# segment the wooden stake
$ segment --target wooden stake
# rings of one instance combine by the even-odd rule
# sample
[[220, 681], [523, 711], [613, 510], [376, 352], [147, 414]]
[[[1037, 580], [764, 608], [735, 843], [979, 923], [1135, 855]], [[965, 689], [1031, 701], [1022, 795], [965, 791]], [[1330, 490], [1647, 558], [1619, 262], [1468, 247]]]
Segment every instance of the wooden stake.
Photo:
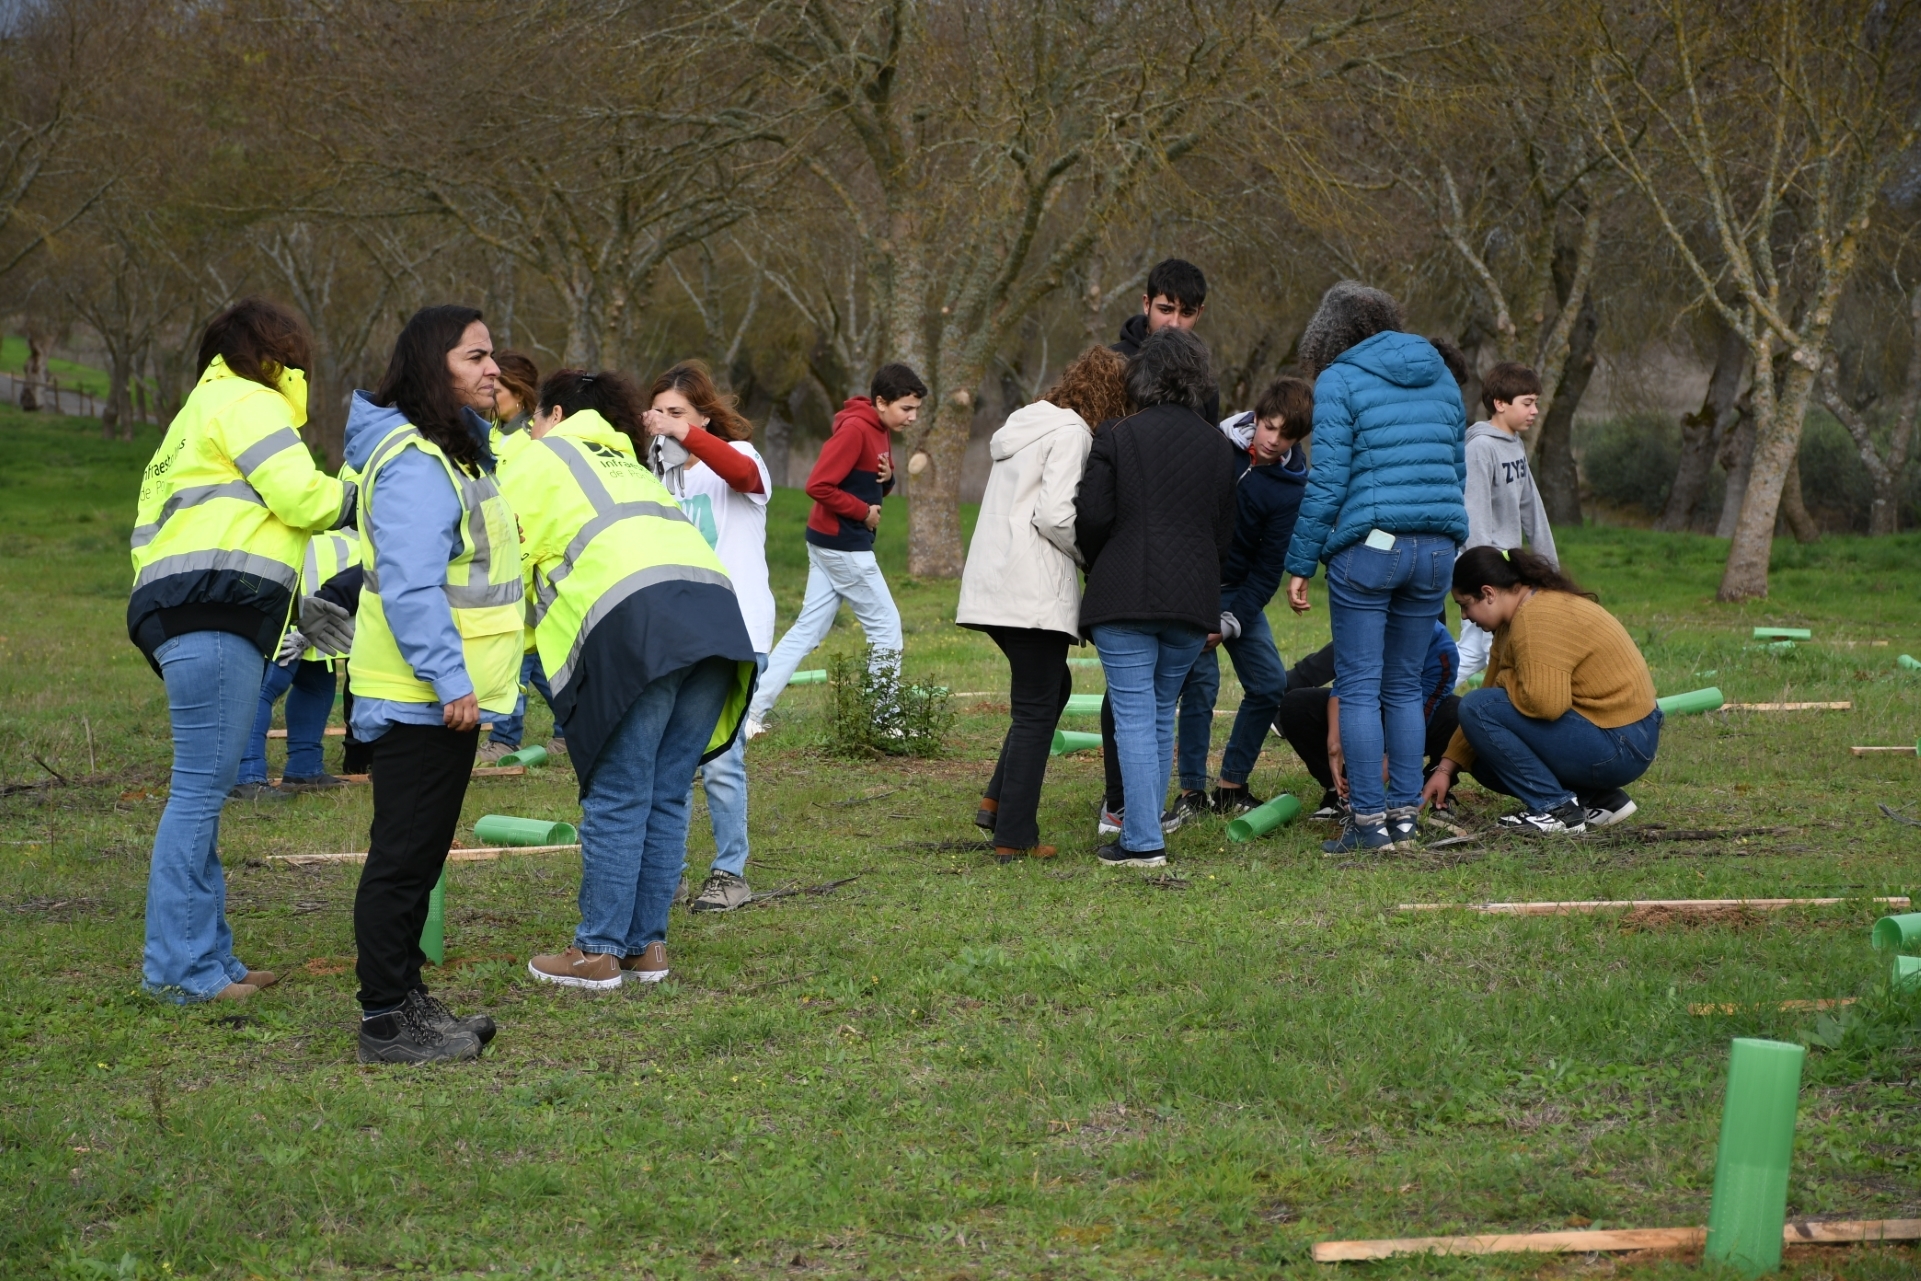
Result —
[[[581, 848], [579, 844], [514, 847], [455, 848], [449, 851], [447, 862], [495, 861], [502, 854], [529, 854], [577, 851]], [[291, 866], [304, 866], [337, 863], [365, 863], [367, 852], [337, 852], [331, 853], [296, 855], [267, 855], [267, 861], [283, 862]]]
[[[506, 767], [479, 767], [472, 771], [472, 777], [519, 777], [527, 774], [527, 768], [523, 766], [510, 766]], [[356, 786], [369, 784], [371, 779], [369, 774], [343, 774], [336, 777], [343, 783]], [[273, 778], [269, 783], [278, 787], [284, 780], [280, 778]]]
[[1852, 710], [1852, 703], [1848, 701], [1829, 702], [1725, 703], [1720, 710], [1726, 711], [1775, 712], [1825, 710]]
[[1912, 744], [1902, 746], [1855, 746], [1851, 748], [1852, 755], [1858, 757], [1880, 754], [1917, 755], [1917, 747]]
[[[1837, 897], [1814, 898], [1661, 900], [1604, 900], [1552, 902], [1494, 902], [1478, 904], [1398, 904], [1395, 911], [1414, 912], [1457, 910], [1496, 915], [1561, 915], [1591, 913], [1604, 911], [1652, 909], [1679, 912], [1723, 912], [1732, 909], [1773, 910], [1805, 906], [1832, 906], [1860, 900]], [[1878, 905], [1907, 907], [1910, 900], [1905, 896], [1889, 896], [1865, 900]]]
[[1688, 1008], [1690, 1015], [1735, 1014], [1747, 1011], [1816, 1011], [1848, 1006], [1857, 1002], [1859, 998], [1795, 999], [1746, 1005], [1727, 1003], [1690, 1004]]
[[[1413, 1254], [1470, 1255], [1531, 1252], [1570, 1253], [1702, 1248], [1706, 1238], [1705, 1227], [1564, 1231], [1557, 1232], [1321, 1242], [1312, 1247], [1312, 1258], [1318, 1262], [1365, 1261]], [[1921, 1240], [1921, 1219], [1837, 1222], [1788, 1222], [1783, 1230], [1783, 1244], [1845, 1244], [1878, 1241]]]

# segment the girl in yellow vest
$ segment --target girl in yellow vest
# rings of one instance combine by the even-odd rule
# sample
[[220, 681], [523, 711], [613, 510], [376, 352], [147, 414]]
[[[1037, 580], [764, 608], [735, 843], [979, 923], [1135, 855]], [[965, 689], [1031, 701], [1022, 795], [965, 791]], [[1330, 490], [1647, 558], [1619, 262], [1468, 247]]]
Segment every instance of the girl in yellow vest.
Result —
[[306, 420], [306, 381], [311, 347], [300, 318], [273, 303], [251, 298], [231, 306], [210, 322], [200, 345], [198, 383], [170, 425], [143, 477], [131, 544], [135, 581], [128, 609], [128, 634], [166, 684], [174, 747], [171, 790], [153, 848], [147, 903], [144, 972], [147, 989], [172, 1000], [243, 999], [275, 981], [272, 972], [250, 969], [237, 959], [224, 913], [224, 877], [217, 849], [220, 810], [238, 775], [258, 701], [264, 669], [291, 616], [299, 569], [311, 534], [337, 526], [353, 512], [353, 491], [317, 469], [297, 430]]
[[579, 894], [581, 921], [570, 948], [529, 962], [534, 978], [567, 986], [602, 989], [666, 978], [669, 968], [665, 946], [669, 909], [684, 866], [694, 769], [729, 749], [739, 731], [758, 667], [732, 582], [706, 538], [638, 457], [646, 441], [637, 386], [619, 374], [564, 370], [545, 380], [531, 429], [535, 438], [504, 468], [502, 484], [520, 522], [524, 554], [532, 573], [537, 643], [581, 786], [583, 878]]
[[350, 724], [355, 738], [371, 746], [374, 810], [368, 854], [356, 895], [361, 1061], [417, 1062], [476, 1057], [495, 1029], [487, 1015], [459, 1018], [426, 992], [419, 938], [457, 823], [474, 762], [481, 714], [506, 715], [516, 706], [524, 624], [519, 544], [512, 513], [496, 486], [485, 417], [494, 407], [497, 375], [489, 334], [477, 309], [439, 305], [419, 311], [403, 328], [377, 391], [355, 392], [346, 429], [346, 461], [361, 477], [362, 590], [349, 663], [355, 695]]

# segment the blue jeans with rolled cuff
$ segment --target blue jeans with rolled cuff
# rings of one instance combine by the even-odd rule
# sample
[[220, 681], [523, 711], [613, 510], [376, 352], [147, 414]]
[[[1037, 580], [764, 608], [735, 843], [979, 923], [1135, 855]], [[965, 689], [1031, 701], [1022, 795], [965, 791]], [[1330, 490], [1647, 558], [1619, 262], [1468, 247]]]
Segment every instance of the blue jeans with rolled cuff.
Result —
[[258, 709], [237, 783], [267, 783], [266, 743], [274, 705], [283, 693], [286, 697], [287, 748], [286, 777], [311, 778], [324, 772], [323, 737], [335, 696], [335, 673], [328, 662], [298, 660], [286, 666], [268, 661], [259, 692]]
[[1573, 709], [1551, 721], [1527, 716], [1514, 707], [1506, 689], [1495, 687], [1473, 690], [1462, 698], [1458, 711], [1460, 729], [1477, 756], [1467, 772], [1489, 790], [1517, 797], [1533, 811], [1545, 813], [1574, 800], [1584, 804], [1642, 777], [1655, 757], [1663, 715], [1658, 708], [1637, 722], [1615, 729], [1601, 728]]
[[1206, 639], [1206, 632], [1189, 622], [1147, 620], [1097, 625], [1091, 631], [1104, 670], [1120, 760], [1125, 803], [1121, 845], [1132, 853], [1159, 851], [1165, 844], [1159, 821], [1173, 759], [1176, 702]]
[[[743, 878], [749, 855], [747, 776], [745, 766], [746, 735], [743, 728], [728, 751], [699, 767], [717, 851], [709, 872], [727, 872]], [[768, 660], [767, 653], [755, 653], [758, 671], [765, 672]]]

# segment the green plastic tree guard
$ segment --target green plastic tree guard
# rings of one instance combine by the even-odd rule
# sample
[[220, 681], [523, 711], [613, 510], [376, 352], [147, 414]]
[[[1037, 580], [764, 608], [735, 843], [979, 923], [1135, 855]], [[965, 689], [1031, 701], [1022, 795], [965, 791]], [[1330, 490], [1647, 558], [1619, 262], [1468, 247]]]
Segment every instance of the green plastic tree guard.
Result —
[[1921, 986], [1921, 956], [1898, 956], [1894, 958], [1890, 976], [1891, 987], [1898, 991]]
[[1908, 654], [1902, 654], [1897, 657], [1897, 665], [1904, 669], [1912, 671], [1921, 671], [1921, 661]]
[[1057, 730], [1054, 736], [1051, 755], [1059, 755], [1086, 750], [1101, 748], [1101, 734]]
[[502, 767], [520, 766], [527, 767], [537, 767], [546, 765], [549, 759], [547, 751], [542, 745], [529, 745], [500, 758], [497, 764]]
[[574, 844], [578, 840], [576, 829], [568, 823], [500, 815], [486, 815], [477, 821], [474, 830], [477, 839], [489, 846], [537, 846]]
[[1753, 640], [1789, 641], [1809, 641], [1812, 637], [1811, 629], [1757, 627], [1753, 629]]
[[1283, 794], [1232, 820], [1227, 826], [1227, 835], [1231, 841], [1244, 842], [1265, 834], [1293, 820], [1302, 810], [1301, 802], [1293, 795]]
[[1921, 943], [1921, 912], [1887, 916], [1877, 921], [1872, 930], [1872, 945], [1878, 950], [1900, 952]]
[[443, 965], [445, 954], [445, 894], [447, 882], [446, 869], [444, 865], [441, 875], [430, 895], [428, 915], [424, 924], [420, 942], [422, 953], [435, 965]]
[[1657, 707], [1667, 716], [1704, 713], [1719, 709], [1725, 701], [1721, 690], [1716, 686], [1657, 699]]
[[1065, 711], [1072, 714], [1099, 714], [1104, 695], [1088, 693], [1070, 695]]
[[1735, 1038], [1732, 1047], [1705, 1249], [1706, 1258], [1727, 1262], [1750, 1277], [1777, 1270], [1781, 1258], [1787, 1192], [1804, 1046], [1759, 1039]]
[[828, 681], [828, 673], [826, 669], [812, 669], [794, 672], [788, 683], [792, 685], [823, 684]]
[[1075, 657], [1067, 660], [1071, 667], [1096, 668], [1100, 667], [1100, 659], [1093, 657]]

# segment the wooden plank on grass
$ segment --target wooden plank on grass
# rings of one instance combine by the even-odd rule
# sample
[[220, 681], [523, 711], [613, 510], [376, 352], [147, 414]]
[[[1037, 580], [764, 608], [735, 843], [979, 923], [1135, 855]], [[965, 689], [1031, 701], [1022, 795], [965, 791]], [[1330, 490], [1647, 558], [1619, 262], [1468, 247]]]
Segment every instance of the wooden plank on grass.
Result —
[[[347, 731], [345, 726], [329, 726], [323, 729], [323, 735], [331, 737], [344, 737]], [[286, 739], [288, 732], [285, 728], [268, 729], [267, 737], [271, 739]], [[492, 724], [483, 722], [477, 727], [481, 730], [491, 730]]]
[[[1657, 1229], [1591, 1230], [1492, 1235], [1321, 1242], [1312, 1247], [1312, 1258], [1318, 1262], [1365, 1261], [1417, 1254], [1476, 1255], [1507, 1253], [1575, 1253], [1700, 1248], [1705, 1245], [1706, 1229], [1701, 1227]], [[1921, 1219], [1837, 1222], [1790, 1221], [1783, 1228], [1783, 1244], [1847, 1244], [1878, 1241], [1921, 1240]]]
[[1852, 701], [1833, 701], [1825, 702], [1724, 703], [1720, 710], [1725, 711], [1777, 712], [1823, 710], [1852, 710]]
[[1848, 1006], [1858, 1002], [1858, 997], [1842, 998], [1794, 999], [1745, 1005], [1733, 1003], [1704, 1003], [1690, 1004], [1688, 1008], [1691, 1015], [1734, 1014], [1750, 1011], [1781, 1011], [1786, 1012], [1817, 1011]]
[[[1683, 913], [1691, 911], [1718, 913], [1733, 910], [1775, 910], [1807, 906], [1832, 906], [1860, 900], [1838, 897], [1813, 898], [1553, 901], [1531, 902], [1494, 902], [1475, 904], [1416, 903], [1396, 905], [1395, 911], [1420, 912], [1457, 910], [1496, 915], [1566, 915], [1618, 910], [1659, 910]], [[1865, 900], [1878, 905], [1905, 908], [1911, 903], [1907, 896], [1887, 896]]]
[[[472, 771], [472, 777], [519, 777], [527, 774], [527, 768], [523, 766], [511, 766], [507, 767], [479, 767]], [[369, 774], [345, 774], [336, 776], [341, 783], [354, 786], [370, 784], [371, 779]], [[269, 783], [278, 787], [284, 780], [280, 778], [273, 778]]]
[[1850, 749], [1854, 756], [1859, 757], [1880, 754], [1917, 755], [1917, 747], [1912, 745], [1901, 746], [1855, 746]]
[[[578, 844], [514, 847], [453, 848], [448, 854], [447, 862], [495, 861], [501, 854], [532, 854], [577, 851], [582, 847]], [[268, 861], [282, 862], [292, 866], [304, 866], [334, 863], [365, 863], [367, 852], [334, 852], [316, 854], [267, 856]]]

